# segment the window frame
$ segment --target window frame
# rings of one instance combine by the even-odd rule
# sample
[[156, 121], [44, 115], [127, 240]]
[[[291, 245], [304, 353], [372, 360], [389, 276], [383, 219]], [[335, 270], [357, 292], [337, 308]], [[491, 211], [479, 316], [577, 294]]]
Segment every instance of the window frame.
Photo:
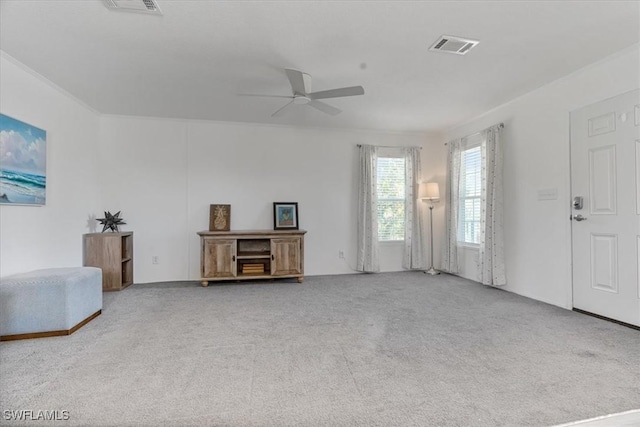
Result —
[[[381, 147], [378, 152], [377, 159], [384, 158], [396, 158], [405, 159], [405, 169], [404, 180], [406, 180], [406, 160], [403, 152], [401, 148]], [[405, 236], [403, 235], [402, 239], [398, 240], [380, 240], [380, 234], [378, 233], [378, 243], [385, 245], [392, 245], [403, 244], [405, 241]], [[400, 199], [398, 198], [390, 199], [386, 198], [382, 199], [380, 198], [378, 193], [376, 192], [377, 201], [379, 205], [380, 200], [387, 201], [403, 201], [406, 209], [406, 193], [404, 198]], [[377, 188], [378, 172], [378, 164], [376, 164], [376, 186]], [[403, 230], [406, 230], [406, 224], [403, 223]], [[378, 230], [379, 232], [379, 221], [380, 219], [378, 215]], [[406, 187], [406, 181], [405, 184]]]
[[[458, 223], [456, 239], [458, 246], [472, 248], [476, 249], [480, 247], [480, 243], [465, 241], [464, 238], [464, 226], [465, 222], [462, 214], [464, 211], [464, 202], [467, 200], [478, 200], [481, 205], [482, 203], [482, 146], [485, 141], [481, 133], [477, 133], [464, 138], [463, 137], [460, 155], [460, 188], [458, 192], [458, 216], [457, 221]], [[476, 148], [480, 148], [480, 168], [479, 172], [480, 186], [480, 195], [471, 197], [461, 196], [462, 190], [462, 177], [464, 173], [462, 168], [463, 164], [462, 160], [465, 152]], [[478, 221], [479, 228], [482, 220], [481, 217]], [[480, 206], [480, 213], [482, 207]]]

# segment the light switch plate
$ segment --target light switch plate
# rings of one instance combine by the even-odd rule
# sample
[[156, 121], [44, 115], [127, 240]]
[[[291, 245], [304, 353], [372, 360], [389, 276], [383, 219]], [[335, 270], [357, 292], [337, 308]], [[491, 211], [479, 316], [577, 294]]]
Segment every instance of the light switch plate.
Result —
[[557, 200], [558, 196], [557, 192], [557, 188], [549, 188], [545, 189], [539, 189], [538, 192], [538, 199], [539, 201], [550, 200]]

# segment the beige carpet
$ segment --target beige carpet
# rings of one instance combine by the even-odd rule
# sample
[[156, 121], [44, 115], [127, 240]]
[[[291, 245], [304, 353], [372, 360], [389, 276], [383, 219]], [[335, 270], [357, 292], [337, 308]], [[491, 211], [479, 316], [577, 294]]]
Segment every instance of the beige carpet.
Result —
[[[0, 404], [2, 425], [173, 426], [549, 426], [640, 408], [640, 332], [444, 274], [436, 277], [411, 272], [390, 274], [308, 277], [303, 284], [288, 281], [219, 285], [202, 288], [196, 282], [134, 285], [121, 292], [105, 294], [103, 314], [71, 336], [0, 343]], [[7, 416], [24, 411], [68, 411], [69, 421], [9, 421]]]

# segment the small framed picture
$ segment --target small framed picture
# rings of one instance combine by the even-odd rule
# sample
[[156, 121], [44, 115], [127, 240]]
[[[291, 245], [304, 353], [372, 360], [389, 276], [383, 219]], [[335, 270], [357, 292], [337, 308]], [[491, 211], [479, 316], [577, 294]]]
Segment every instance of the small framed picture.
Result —
[[274, 202], [274, 230], [284, 230], [289, 229], [298, 230], [298, 202]]
[[209, 231], [230, 231], [230, 204], [217, 204], [215, 205], [210, 205], [210, 218]]

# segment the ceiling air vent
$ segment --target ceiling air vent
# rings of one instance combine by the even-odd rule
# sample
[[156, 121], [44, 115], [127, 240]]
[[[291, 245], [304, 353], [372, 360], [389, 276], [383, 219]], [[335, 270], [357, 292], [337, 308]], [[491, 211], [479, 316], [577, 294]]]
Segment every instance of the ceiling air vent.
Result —
[[434, 51], [451, 53], [460, 55], [464, 55], [470, 51], [474, 47], [479, 43], [479, 41], [452, 36], [443, 35], [428, 49]]
[[149, 14], [162, 15], [161, 11], [155, 0], [102, 0], [108, 9], [114, 10]]

